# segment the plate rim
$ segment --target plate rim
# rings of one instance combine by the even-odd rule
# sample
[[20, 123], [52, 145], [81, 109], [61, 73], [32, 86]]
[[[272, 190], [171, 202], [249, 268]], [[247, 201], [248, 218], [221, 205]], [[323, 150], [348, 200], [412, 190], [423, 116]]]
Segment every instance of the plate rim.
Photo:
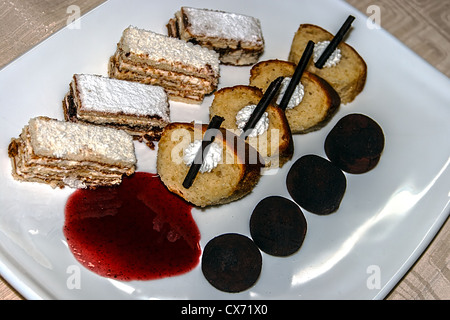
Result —
[[[450, 214], [450, 199], [433, 222], [427, 233], [423, 237], [419, 244], [410, 255], [408, 259], [404, 262], [402, 266], [373, 298], [375, 300], [384, 299], [426, 250], [443, 226]], [[8, 259], [6, 264], [4, 259], [0, 259], [0, 273], [3, 277], [13, 289], [20, 293], [24, 298], [32, 300], [41, 299], [53, 299], [57, 298], [48, 294], [39, 286], [37, 281], [31, 280], [27, 276], [22, 277], [24, 272], [19, 271], [17, 266]], [[68, 27], [64, 26], [38, 43], [28, 50], [12, 60], [0, 69], [0, 72], [12, 67], [22, 59], [26, 55], [40, 47], [43, 46], [55, 36], [65, 31]], [[443, 73], [386, 30], [381, 27], [383, 33], [393, 39], [399, 44], [409, 51], [436, 72], [449, 80]], [[99, 10], [109, 2], [108, 0], [83, 14], [79, 19], [83, 19], [94, 12]], [[362, 15], [364, 14], [343, 0], [339, 0], [340, 3], [352, 10], [355, 10]], [[5, 252], [0, 245], [0, 256], [5, 258]], [[15, 273], [12, 269], [16, 269]]]

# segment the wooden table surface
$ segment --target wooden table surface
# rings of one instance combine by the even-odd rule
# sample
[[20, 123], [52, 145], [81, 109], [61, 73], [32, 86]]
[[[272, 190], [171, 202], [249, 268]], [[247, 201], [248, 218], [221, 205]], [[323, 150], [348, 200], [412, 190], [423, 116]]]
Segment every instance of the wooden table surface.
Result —
[[[399, 0], [395, 1], [387, 0], [348, 0], [346, 1], [368, 16], [372, 16], [373, 12], [370, 6], [375, 5], [380, 9], [380, 25], [392, 34], [448, 77], [450, 77], [450, 0]], [[79, 5], [82, 14], [101, 4], [103, 0], [12, 0], [0, 2], [0, 68], [4, 66], [28, 50], [66, 25], [68, 15], [67, 8], [71, 5]], [[421, 257], [386, 298], [394, 300], [429, 300], [450, 299], [450, 223], [448, 219], [444, 225]], [[24, 298], [10, 286], [4, 279], [0, 277], [0, 300], [19, 300]]]

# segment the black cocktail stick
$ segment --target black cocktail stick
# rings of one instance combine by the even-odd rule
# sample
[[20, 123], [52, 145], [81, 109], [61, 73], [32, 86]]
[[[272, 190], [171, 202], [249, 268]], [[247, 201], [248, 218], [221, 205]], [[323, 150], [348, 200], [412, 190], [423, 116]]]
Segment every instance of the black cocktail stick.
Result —
[[320, 69], [323, 68], [324, 65], [330, 56], [334, 51], [342, 40], [349, 29], [355, 17], [351, 15], [350, 14], [335, 36], [330, 42], [329, 44], [324, 51], [315, 64], [316, 67]]
[[310, 40], [307, 45], [297, 66], [287, 88], [285, 92], [279, 105], [279, 109], [285, 110], [289, 102], [296, 87], [299, 83], [305, 69], [308, 64], [314, 48], [314, 42]]
[[240, 137], [244, 140], [249, 136], [257, 123], [271, 102], [274, 97], [278, 92], [284, 77], [279, 77], [271, 83], [256, 107], [243, 129], [243, 131]]
[[211, 144], [214, 140], [218, 130], [225, 118], [218, 116], [214, 116], [210, 122], [202, 140], [202, 144], [195, 157], [183, 182], [183, 187], [187, 189], [191, 187], [197, 175], [200, 168], [203, 163], [203, 161], [207, 154]]

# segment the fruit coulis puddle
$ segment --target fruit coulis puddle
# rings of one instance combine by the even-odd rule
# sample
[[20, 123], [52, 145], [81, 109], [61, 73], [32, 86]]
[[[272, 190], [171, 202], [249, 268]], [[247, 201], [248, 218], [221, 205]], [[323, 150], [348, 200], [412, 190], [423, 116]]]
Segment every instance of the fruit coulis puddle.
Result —
[[133, 176], [124, 178], [122, 184], [116, 187], [99, 188], [94, 190], [79, 189], [70, 196], [66, 205], [64, 231], [69, 247], [77, 260], [88, 269], [102, 276], [124, 281], [156, 279], [183, 274], [193, 269], [199, 262], [201, 251], [199, 243], [200, 233], [191, 213], [192, 206], [166, 189], [158, 176], [150, 173], [136, 172]]

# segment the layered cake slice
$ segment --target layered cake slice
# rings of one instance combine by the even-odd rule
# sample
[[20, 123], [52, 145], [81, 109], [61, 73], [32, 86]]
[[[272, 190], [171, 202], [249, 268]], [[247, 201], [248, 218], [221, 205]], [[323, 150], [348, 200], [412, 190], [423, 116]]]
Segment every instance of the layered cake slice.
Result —
[[123, 131], [107, 127], [62, 121], [45, 117], [31, 118], [18, 138], [12, 138], [8, 148], [8, 154], [11, 159], [13, 177], [17, 180], [22, 181], [46, 183], [54, 187], [93, 188], [101, 186], [110, 186], [120, 184], [124, 175], [130, 175], [135, 172], [136, 158], [132, 136]]
[[249, 16], [240, 14], [221, 11], [188, 7], [182, 7], [169, 22], [167, 26], [169, 36], [195, 43], [214, 50], [219, 53], [221, 62], [225, 64], [236, 65], [250, 65], [256, 63], [264, 50], [264, 40], [259, 19]]
[[124, 30], [115, 54], [110, 58], [109, 69], [109, 76], [118, 79], [135, 81], [147, 84], [163, 86], [172, 100], [198, 104], [202, 102], [205, 95], [209, 94], [217, 88], [220, 73], [219, 60], [219, 55], [213, 50], [178, 39], [170, 37], [150, 31], [130, 26]]
[[114, 79], [97, 75], [81, 74], [75, 74], [70, 85], [70, 89], [63, 102], [64, 116], [66, 120], [75, 122], [79, 121], [89, 123], [109, 126], [124, 130], [140, 141], [144, 140], [148, 143], [159, 140], [162, 130], [170, 121], [169, 103], [167, 95], [163, 87], [149, 85], [128, 81]]

